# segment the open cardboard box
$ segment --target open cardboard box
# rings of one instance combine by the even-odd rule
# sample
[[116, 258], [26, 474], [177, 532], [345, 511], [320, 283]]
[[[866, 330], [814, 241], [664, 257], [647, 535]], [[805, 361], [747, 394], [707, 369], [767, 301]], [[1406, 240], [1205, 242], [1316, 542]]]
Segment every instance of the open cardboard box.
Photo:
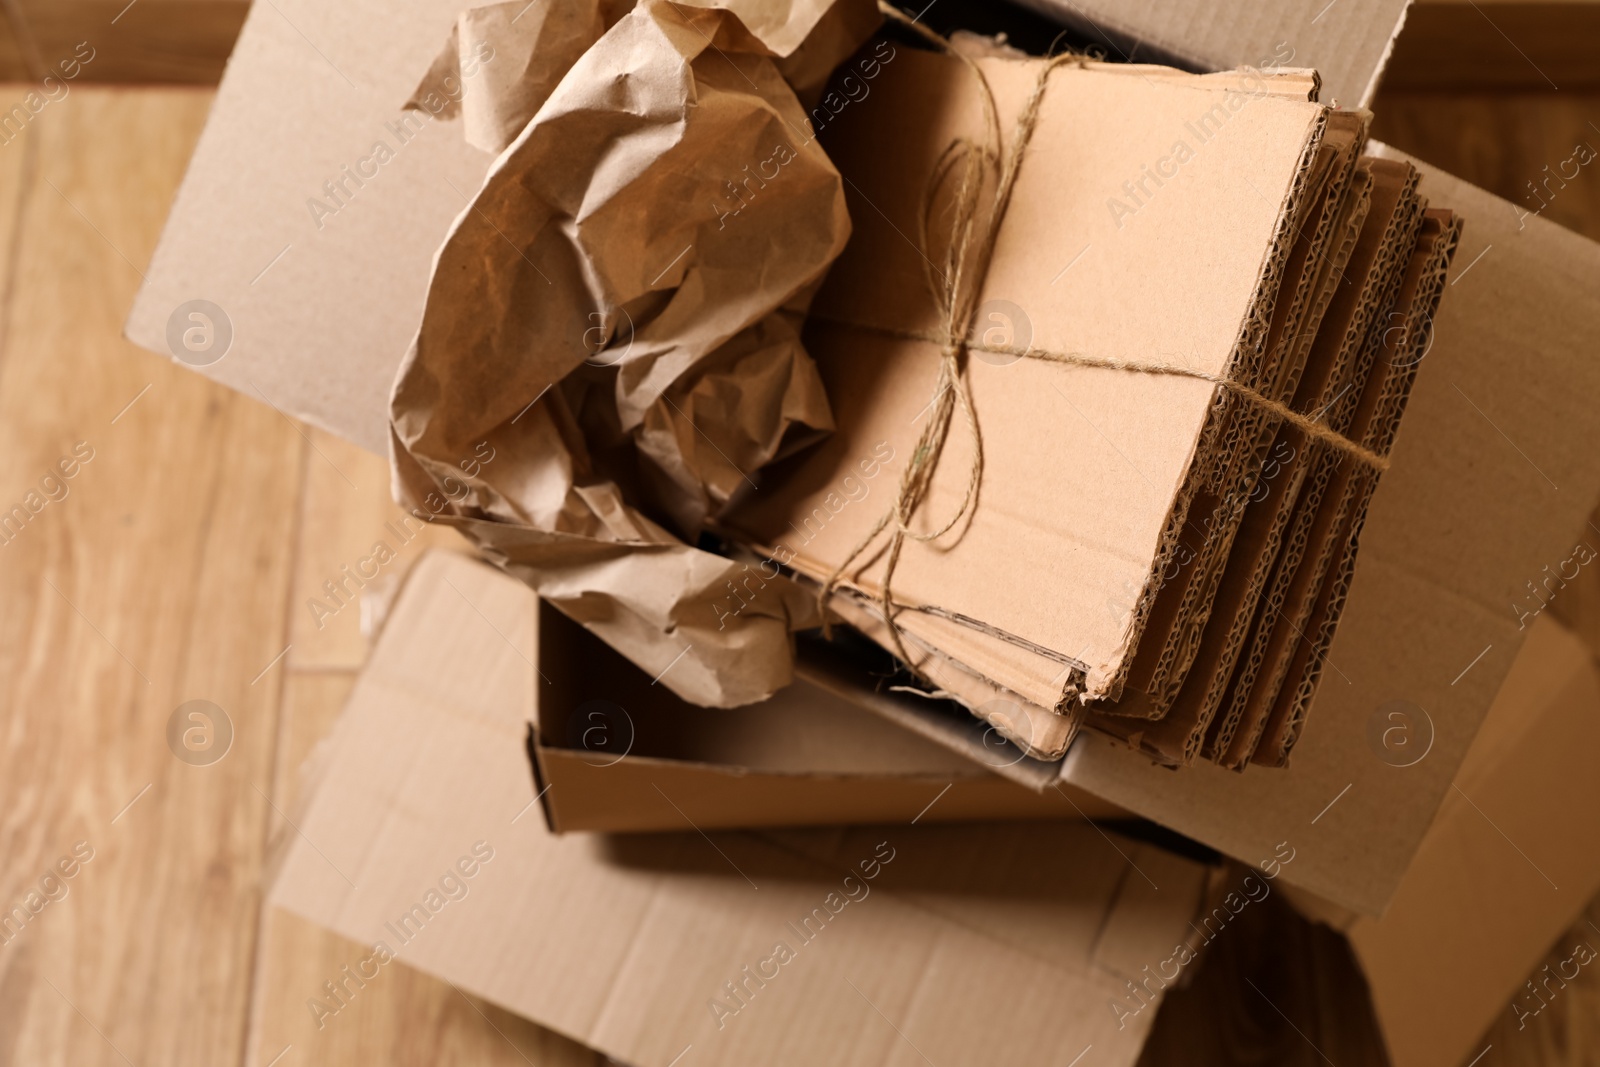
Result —
[[[281, 859], [271, 901], [301, 915], [639, 1067], [684, 1063], [921, 1062], [917, 1050], [937, 1049], [937, 1063], [1068, 1062], [1092, 1045], [1097, 1063], [1133, 1063], [1159, 1006], [1164, 965], [1180, 951], [1227, 935], [1229, 873], [1151, 841], [1134, 826], [1096, 827], [1082, 820], [938, 827], [930, 824], [951, 795], [909, 818], [892, 797], [879, 827], [719, 832], [680, 811], [681, 834], [554, 836], [532, 813], [536, 789], [515, 744], [557, 681], [539, 678], [540, 606], [521, 583], [455, 554], [429, 553], [413, 569], [338, 727], [313, 758], [314, 785]], [[1511, 1011], [1523, 979], [1600, 886], [1600, 825], [1554, 817], [1600, 806], [1600, 782], [1588, 771], [1600, 756], [1600, 675], [1587, 647], [1547, 616], [1533, 630], [1387, 915], [1375, 921], [1289, 888], [1301, 911], [1346, 930], [1363, 968], [1392, 1061], [1402, 1067], [1461, 1064], [1496, 1014]], [[683, 806], [705, 764], [627, 756], [579, 787], [631, 769], [669, 804]], [[772, 796], [763, 775], [731, 772], [711, 789], [731, 811]], [[478, 864], [461, 901], [426, 894], [479, 841], [494, 858]], [[836, 887], [857, 895], [832, 918], [793, 928]], [[1301, 852], [1291, 844], [1275, 878], [1250, 883], [1255, 897], [1287, 885]], [[895, 856], [871, 883], [844, 878], [881, 851]], [[795, 952], [790, 963], [765, 965], [777, 940]], [[565, 787], [545, 782], [546, 801]]]
[[[372, 956], [420, 968], [629, 1064], [922, 1063], [926, 1051], [943, 1067], [992, 1062], [1069, 1064], [1092, 1046], [1094, 1064], [1133, 1064], [1154, 1016], [1159, 984], [1141, 1002], [1129, 989], [1184, 945], [1212, 889], [1213, 867], [1151, 843], [1081, 820], [935, 827], [930, 813], [867, 828], [720, 832], [686, 825], [680, 834], [554, 835], [542, 823], [521, 742], [543, 681], [535, 668], [537, 601], [520, 582], [452, 553], [431, 553], [411, 573], [342, 717], [312, 757], [313, 778], [270, 891], [273, 903], [385, 953]], [[651, 779], [670, 802], [679, 803], [684, 777]]]
[[[1600, 318], [1600, 247], [1435, 170], [1423, 165], [1425, 196], [1467, 218], [1467, 229], [1389, 471], [1371, 505], [1345, 616], [1328, 657], [1330, 675], [1289, 769], [1191, 767], [1175, 774], [1104, 738], [1082, 736], [1060, 766], [1060, 781], [1254, 865], [1288, 839], [1300, 850], [1288, 880], [1368, 916], [1383, 911], [1442, 801], [1521, 643], [1525, 586], [1565, 559], [1600, 487], [1600, 430], [1590, 418], [1600, 376], [1587, 342]], [[322, 5], [286, 0], [280, 7], [255, 9], [246, 25], [127, 328], [134, 341], [197, 365], [214, 377], [374, 450], [385, 447], [387, 390], [417, 321], [433, 251], [489, 162], [443, 121], [403, 117], [398, 108], [448, 32], [462, 0], [429, 0], [391, 11], [367, 0]], [[1425, 710], [1434, 733], [1429, 758], [1397, 776], [1372, 740], [1372, 725], [1395, 700]], [[1394, 24], [1375, 3], [1336, 5], [1326, 18], [1366, 12], [1348, 25], [1349, 47], [1388, 40]], [[229, 322], [202, 352], [179, 343], [195, 299], [208, 300]], [[377, 141], [389, 143], [393, 157], [357, 185], [343, 175], [353, 160], [372, 159]], [[348, 193], [332, 216], [307, 206], [336, 180]]]
[[[542, 601], [538, 607], [536, 659], [542, 681], [535, 693], [528, 747], [547, 824], [552, 831], [637, 831], [1013, 819], [1129, 819], [1129, 813], [1070, 786], [1037, 793], [871, 712], [871, 705], [894, 697], [862, 688], [860, 676], [818, 654], [803, 660], [801, 678], [769, 701], [739, 709], [711, 709], [688, 704], [657, 684], [638, 667]], [[975, 749], [998, 763], [1019, 757], [1010, 744], [985, 749], [980, 725], [966, 716], [977, 734]]]

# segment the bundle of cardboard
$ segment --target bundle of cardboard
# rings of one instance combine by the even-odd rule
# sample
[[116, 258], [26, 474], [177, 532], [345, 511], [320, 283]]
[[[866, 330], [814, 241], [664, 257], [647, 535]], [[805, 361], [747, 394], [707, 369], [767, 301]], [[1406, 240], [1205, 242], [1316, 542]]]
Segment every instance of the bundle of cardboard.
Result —
[[[201, 370], [393, 459], [398, 493], [419, 521], [452, 521], [499, 570], [435, 554], [409, 577], [297, 824], [273, 899], [349, 936], [372, 941], [477, 834], [496, 856], [472, 886], [478, 903], [424, 916], [452, 932], [408, 937], [392, 954], [634, 1064], [916, 1058], [917, 1045], [946, 1062], [1134, 1062], [1167, 986], [1262, 892], [1290, 892], [1303, 911], [1349, 931], [1398, 1063], [1456, 1063], [1600, 881], [1588, 820], [1549, 821], [1541, 802], [1591, 808], [1598, 676], [1588, 650], [1525, 599], [1526, 583], [1566, 559], [1600, 489], [1599, 370], [1586, 343], [1600, 317], [1600, 247], [1366, 138], [1366, 112], [1321, 105], [1313, 65], [1368, 93], [1399, 17], [1396, 0], [1346, 0], [1313, 25], [1311, 47], [1274, 49], [1274, 14], [1229, 9], [1180, 56], [1216, 69], [1219, 37], [1274, 61], [1220, 74], [1012, 53], [996, 40], [937, 40], [862, 3], [526, 4], [285, 0], [253, 10], [127, 329], [146, 348], [168, 352], [168, 320], [201, 296], [226, 309], [240, 343]], [[1133, 35], [1172, 36], [1150, 5], [1100, 0]], [[781, 829], [889, 823], [871, 832]]]
[[[429, 80], [460, 78], [469, 137], [502, 155], [440, 249], [420, 331], [391, 401], [397, 485], [411, 503], [447, 494], [450, 516], [495, 559], [693, 702], [727, 706], [766, 698], [790, 677], [790, 632], [841, 618], [895, 653], [927, 695], [960, 703], [1034, 758], [1058, 761], [1085, 725], [1169, 763], [1283, 764], [1298, 734], [1341, 612], [1363, 516], [1400, 422], [1459, 228], [1450, 211], [1428, 211], [1409, 165], [1361, 158], [1368, 116], [1318, 105], [1314, 71], [1254, 69], [1210, 76], [1068, 56], [1034, 60], [973, 40], [953, 46], [898, 13], [818, 91], [806, 83], [873, 27], [851, 4], [813, 7], [764, 33], [759, 12], [642, 2], [608, 28], [592, 0], [570, 0], [518, 32], [509, 3], [467, 13]], [[507, 35], [519, 77], [467, 79], [466, 71]], [[500, 460], [465, 473], [458, 459], [486, 441]], [[697, 547], [708, 529], [721, 538], [724, 556]], [[582, 31], [546, 40], [559, 15]]]
[[[1368, 116], [1309, 103], [1315, 79], [1305, 71], [1192, 76], [1134, 65], [1076, 64], [1054, 70], [982, 287], [964, 377], [941, 378], [925, 249], [912, 244], [919, 190], [944, 145], [980, 121], [960, 62], [910, 51], [880, 85], [882, 107], [845, 115], [827, 145], [849, 181], [856, 232], [816, 302], [812, 342], [840, 428], [725, 520], [772, 557], [821, 582], [842, 568], [850, 588], [836, 609], [1039, 758], [1060, 759], [1080, 724], [1114, 735], [1167, 762], [1281, 763], [1294, 742], [1339, 614], [1363, 514], [1398, 426], [1459, 227], [1449, 211], [1428, 212], [1408, 164], [1360, 158]], [[885, 450], [910, 462], [936, 445], [926, 428], [946, 387], [973, 411], [972, 428], [939, 426], [943, 452], [918, 514], [884, 552], [871, 536], [883, 504], [841, 504], [859, 458]], [[995, 89], [1003, 120], [1024, 101], [1045, 60], [982, 59], [976, 69]], [[951, 536], [927, 537], [950, 514]]]

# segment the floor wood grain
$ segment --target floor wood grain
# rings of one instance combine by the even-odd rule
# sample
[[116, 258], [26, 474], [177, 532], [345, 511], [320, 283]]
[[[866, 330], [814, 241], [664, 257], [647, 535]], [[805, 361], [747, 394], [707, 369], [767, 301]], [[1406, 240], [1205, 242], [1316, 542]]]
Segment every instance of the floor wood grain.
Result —
[[[9, 803], [0, 808], [0, 901], [23, 900], [64, 856], [92, 857], [4, 948], [0, 967], [25, 1008], [0, 1037], [16, 1062], [41, 1065], [232, 1061], [242, 1049], [255, 934], [240, 918], [259, 910], [265, 796], [273, 754], [280, 678], [252, 679], [277, 650], [286, 628], [284, 595], [300, 482], [300, 438], [253, 402], [228, 395], [120, 341], [120, 325], [209, 102], [207, 93], [117, 93], [75, 92], [2, 150], [22, 159], [21, 224], [13, 235], [0, 380], [0, 500], [21, 502], [27, 520], [0, 551], [0, 601], [6, 605], [0, 683], [9, 712], [0, 768]], [[214, 701], [209, 727], [232, 723], [226, 757], [207, 766], [179, 761], [168, 747], [168, 719], [181, 702]]]

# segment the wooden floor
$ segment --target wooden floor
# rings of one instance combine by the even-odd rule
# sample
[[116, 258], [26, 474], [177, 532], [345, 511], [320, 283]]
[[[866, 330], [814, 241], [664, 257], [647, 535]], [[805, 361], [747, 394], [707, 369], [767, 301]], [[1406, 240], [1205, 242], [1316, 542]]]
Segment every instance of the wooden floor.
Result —
[[[0, 1067], [402, 1065], [592, 1064], [595, 1055], [404, 967], [391, 969], [319, 1032], [305, 1001], [362, 949], [260, 904], [274, 846], [292, 833], [300, 764], [337, 714], [367, 649], [355, 612], [342, 612], [318, 630], [304, 603], [341, 565], [363, 555], [391, 514], [384, 463], [120, 340], [120, 327], [207, 109], [210, 92], [194, 89], [104, 89], [80, 86], [39, 114], [20, 138], [0, 147], [0, 509], [44, 503], [0, 553], [0, 906], [32, 898], [44, 906], [0, 950]], [[1229, 997], [1217, 971], [1206, 992], [1172, 1004], [1146, 1062], [1322, 1062], [1272, 1019]], [[1475, 180], [1512, 185], [1566, 154], [1598, 102], [1593, 98], [1535, 128], [1503, 101], [1483, 103], [1471, 116], [1499, 114], [1509, 150], [1490, 141], [1440, 162]], [[1488, 1063], [1584, 1063], [1599, 1057], [1600, 982], [1576, 983], [1524, 1034], [1510, 1023], [1486, 1039], [1509, 1053]], [[169, 718], [189, 700], [213, 701], [231, 722], [232, 743], [214, 763], [180, 761], [169, 746]], [[1443, 156], [1460, 137], [1436, 121], [1438, 100], [1393, 100], [1391, 128]], [[1563, 220], [1600, 237], [1600, 177], [1587, 175], [1559, 205]], [[1333, 1005], [1349, 998], [1313, 989], [1295, 1029], [1316, 1037], [1344, 1026]], [[46, 474], [77, 454], [73, 478], [56, 482]], [[51, 874], [75, 849], [80, 861], [65, 881]], [[0, 85], [0, 104], [25, 90]]]
[[[392, 969], [319, 1033], [304, 1002], [362, 950], [281, 913], [261, 913], [263, 873], [297, 800], [297, 768], [340, 708], [367, 650], [355, 612], [341, 612], [318, 631], [304, 601], [343, 564], [364, 555], [390, 515], [385, 463], [120, 340], [120, 328], [209, 105], [210, 91], [78, 89], [46, 108], [0, 156], [0, 512], [23, 502], [62, 457], [90, 456], [31, 520], [0, 551], [0, 904], [20, 902], [46, 878], [51, 899], [0, 951], [0, 1065], [89, 1065], [593, 1064], [595, 1055], [405, 968]], [[210, 765], [188, 765], [168, 750], [168, 719], [182, 702], [199, 699], [219, 705], [233, 725], [231, 748]], [[48, 876], [75, 849], [92, 857], [61, 883]]]

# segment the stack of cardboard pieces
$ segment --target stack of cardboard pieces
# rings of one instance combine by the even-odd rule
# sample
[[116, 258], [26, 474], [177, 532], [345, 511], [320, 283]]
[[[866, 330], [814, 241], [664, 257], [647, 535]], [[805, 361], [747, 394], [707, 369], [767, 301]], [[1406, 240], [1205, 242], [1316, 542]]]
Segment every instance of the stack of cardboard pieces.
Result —
[[[1382, 458], [1394, 442], [1460, 229], [1449, 208], [1430, 209], [1409, 163], [1364, 157], [1368, 114], [1320, 106], [1312, 71], [1186, 76], [1165, 68], [1107, 64], [1055, 69], [988, 270], [979, 308], [1009, 308], [1010, 350], [976, 348], [967, 372], [982, 437], [981, 497], [957, 537], [906, 541], [895, 572], [892, 613], [883, 612], [885, 552], [854, 553], [887, 504], [855, 502], [863, 461], [914, 454], [937, 388], [938, 341], [915, 338], [937, 324], [924, 249], [904, 237], [919, 230], [920, 191], [948, 142], [981, 136], [982, 113], [958, 59], [903, 48], [875, 82], [880, 106], [845, 111], [821, 136], [846, 179], [855, 233], [814, 305], [808, 341], [835, 404], [836, 433], [775, 473], [723, 522], [735, 539], [819, 582], [844, 566], [848, 588], [835, 609], [890, 649], [906, 648], [917, 673], [985, 718], [1034, 758], [1061, 760], [1081, 724], [1126, 741], [1165, 763], [1283, 764], [1300, 732], [1343, 606], [1378, 468], [1205, 378], [1052, 362], [1049, 353], [1085, 353], [1135, 364], [1148, 358], [1240, 382]], [[973, 443], [951, 430], [924, 506], [930, 531], [962, 502]], [[1005, 126], [1023, 106], [1045, 60], [979, 59]]]
[[[1195, 77], [1153, 67], [1058, 67], [981, 297], [1030, 331], [1023, 348], [1167, 362], [1246, 383], [1385, 459], [1385, 471], [1204, 378], [1006, 358], [1010, 339], [968, 359], [985, 450], [983, 502], [956, 547], [909, 546], [893, 582], [898, 626], [936, 681], [1001, 724], [1007, 743], [962, 708], [876, 684], [844, 642], [803, 642], [797, 684], [751, 709], [694, 709], [501, 572], [449, 555], [426, 556], [408, 580], [344, 718], [324, 746], [272, 893], [279, 904], [640, 1067], [697, 1062], [1059, 1062], [1134, 1063], [1163, 994], [1263, 885], [1346, 931], [1364, 967], [1391, 1056], [1399, 1064], [1458, 1063], [1600, 883], [1600, 826], [1541, 818], [1530, 781], [1570, 812], [1592, 811], [1599, 679], [1589, 649], [1525, 602], [1525, 584], [1568, 557], [1600, 488], [1600, 436], [1589, 420], [1600, 374], [1584, 343], [1600, 317], [1600, 247], [1365, 139], [1366, 115], [1315, 104], [1308, 76], [1287, 70]], [[171, 317], [198, 297], [226, 309], [236, 343], [202, 371], [376, 451], [388, 442], [388, 389], [414, 332], [437, 246], [492, 162], [441, 121], [394, 125], [460, 3], [282, 2], [253, 8], [127, 329], [133, 340], [165, 355]], [[814, 305], [812, 341], [839, 429], [724, 517], [729, 540], [766, 553], [879, 441], [904, 456], [932, 387], [928, 300], [912, 231], [928, 156], [974, 117], [947, 59], [903, 46], [872, 90], [895, 106], [846, 112], [827, 147], [851, 182], [856, 236]], [[1377, 0], [1348, 0], [1328, 13], [1327, 68], [1370, 85], [1397, 22]], [[789, 546], [800, 573], [826, 580], [895, 490], [886, 483]], [[333, 216], [306, 211], [307, 198], [381, 140], [401, 143]], [[867, 559], [837, 600], [876, 647], [892, 645]], [[950, 434], [927, 512], [949, 515], [969, 456], [959, 425]], [[473, 903], [417, 903], [480, 840]], [[1027, 63], [987, 58], [1006, 126], [1034, 80]], [[1184, 136], [1221, 104], [1229, 137]], [[875, 390], [886, 365], [912, 385]]]

